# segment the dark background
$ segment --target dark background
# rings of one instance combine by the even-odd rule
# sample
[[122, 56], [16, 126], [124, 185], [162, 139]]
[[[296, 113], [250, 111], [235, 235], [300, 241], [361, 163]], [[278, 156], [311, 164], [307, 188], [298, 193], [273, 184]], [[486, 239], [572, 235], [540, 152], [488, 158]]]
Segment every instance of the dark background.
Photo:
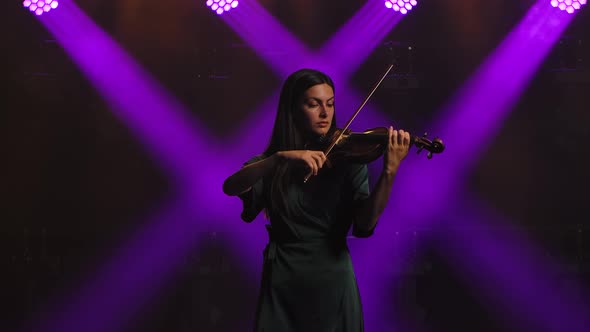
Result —
[[[47, 300], [64, 290], [72, 279], [90, 269], [122, 237], [137, 226], [151, 208], [173, 195], [170, 183], [126, 127], [118, 121], [87, 80], [33, 15], [15, 1], [0, 14], [5, 25], [2, 58], [5, 69], [0, 116], [2, 202], [0, 206], [0, 328], [4, 331], [18, 330]], [[583, 7], [534, 78], [491, 145], [468, 178], [470, 190], [531, 235], [546, 254], [564, 263], [564, 278], [579, 278], [590, 286], [589, 265], [589, 140], [590, 35], [589, 6]], [[230, 134], [281, 81], [254, 52], [200, 1], [102, 1], [80, 0], [75, 2], [97, 23], [221, 139]], [[353, 76], [354, 86], [360, 91], [367, 91], [390, 58], [398, 59], [403, 79], [389, 78], [375, 95], [374, 102], [410, 131], [419, 131], [523, 16], [533, 1], [423, 0], [385, 39]], [[249, 330], [235, 324], [252, 319], [258, 280], [243, 280], [241, 267], [224, 244], [224, 237], [203, 233], [200, 250], [187, 254], [186, 263], [171, 286], [163, 290], [126, 329], [130, 331], [238, 331]], [[500, 327], [460, 280], [431, 243], [419, 249], [402, 277], [390, 286], [393, 305], [428, 331], [501, 331]], [[318, 48], [363, 5], [363, 1], [321, 1], [258, 1], [305, 43]], [[235, 97], [223, 98], [229, 89]]]

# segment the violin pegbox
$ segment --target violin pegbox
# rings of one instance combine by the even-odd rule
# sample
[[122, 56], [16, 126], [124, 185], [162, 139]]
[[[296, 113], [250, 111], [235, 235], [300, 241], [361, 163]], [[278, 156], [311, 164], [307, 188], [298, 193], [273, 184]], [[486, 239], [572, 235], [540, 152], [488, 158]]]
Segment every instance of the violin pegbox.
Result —
[[429, 151], [426, 158], [431, 159], [434, 153], [442, 153], [445, 147], [442, 140], [438, 137], [433, 139], [432, 141], [427, 138], [428, 135], [426, 131], [421, 137], [417, 137], [413, 140], [413, 144], [418, 148], [417, 153], [418, 154], [425, 149]]

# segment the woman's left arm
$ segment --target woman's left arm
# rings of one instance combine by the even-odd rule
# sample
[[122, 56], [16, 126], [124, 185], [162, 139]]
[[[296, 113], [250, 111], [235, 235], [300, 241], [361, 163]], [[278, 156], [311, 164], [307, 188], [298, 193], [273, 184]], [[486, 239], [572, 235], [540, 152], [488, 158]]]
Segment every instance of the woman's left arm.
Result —
[[384, 154], [383, 163], [383, 169], [369, 197], [360, 205], [355, 214], [355, 222], [357, 227], [361, 230], [367, 232], [371, 231], [376, 225], [379, 217], [387, 205], [396, 174], [403, 159], [407, 156], [410, 145], [410, 137], [409, 133], [402, 130], [397, 131], [390, 127], [389, 130], [389, 142]]

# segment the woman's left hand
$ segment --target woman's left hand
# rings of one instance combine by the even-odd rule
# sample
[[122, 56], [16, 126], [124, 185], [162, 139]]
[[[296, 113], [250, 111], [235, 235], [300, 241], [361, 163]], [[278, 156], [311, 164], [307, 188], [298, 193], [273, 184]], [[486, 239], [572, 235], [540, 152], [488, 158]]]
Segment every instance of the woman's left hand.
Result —
[[384, 152], [384, 167], [383, 171], [389, 174], [395, 174], [401, 162], [407, 155], [409, 150], [410, 144], [410, 134], [403, 130], [394, 130], [393, 127], [389, 127], [389, 143], [387, 147]]

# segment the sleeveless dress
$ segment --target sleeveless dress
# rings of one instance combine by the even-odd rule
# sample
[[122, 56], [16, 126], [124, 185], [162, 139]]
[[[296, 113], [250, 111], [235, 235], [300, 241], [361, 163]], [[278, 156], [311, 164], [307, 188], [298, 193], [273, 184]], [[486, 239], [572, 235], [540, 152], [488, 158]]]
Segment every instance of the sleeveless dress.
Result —
[[[255, 332], [363, 332], [363, 317], [360, 297], [346, 240], [351, 226], [353, 235], [359, 237], [369, 237], [374, 230], [364, 232], [354, 227], [352, 211], [355, 205], [369, 196], [368, 171], [366, 164], [345, 164], [332, 168], [324, 168], [306, 183], [296, 181], [288, 190], [287, 204], [298, 207], [299, 212], [288, 219], [284, 217], [270, 216], [270, 225], [266, 225], [269, 235], [269, 242], [265, 248], [262, 278], [256, 314]], [[247, 192], [239, 195], [243, 202], [242, 219], [247, 222], [254, 220], [271, 199], [267, 180], [261, 179]], [[263, 159], [263, 154], [249, 160], [245, 165]]]

